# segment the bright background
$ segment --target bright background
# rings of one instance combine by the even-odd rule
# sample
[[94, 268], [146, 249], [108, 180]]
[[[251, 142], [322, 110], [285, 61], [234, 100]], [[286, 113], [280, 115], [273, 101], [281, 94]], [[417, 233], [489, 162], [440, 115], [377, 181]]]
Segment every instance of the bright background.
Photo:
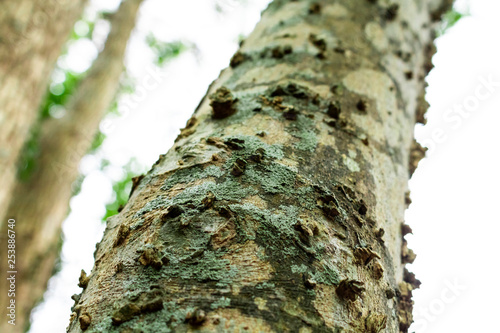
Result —
[[[459, 0], [455, 6], [460, 12], [470, 12], [437, 41], [438, 52], [433, 61], [436, 67], [430, 74], [427, 98], [431, 105], [427, 126], [416, 126], [416, 138], [429, 147], [428, 158], [423, 160], [410, 183], [413, 202], [406, 214], [406, 220], [415, 233], [406, 237], [419, 257], [410, 268], [424, 284], [415, 293], [415, 323], [409, 331], [424, 332], [500, 332], [496, 321], [500, 292], [496, 286], [498, 269], [495, 258], [500, 227], [500, 219], [495, 210], [500, 204], [499, 148], [500, 100], [500, 46], [498, 34], [500, 30], [500, 0]], [[141, 10], [137, 28], [129, 45], [126, 62], [128, 72], [136, 82], [136, 92], [122, 97], [119, 102], [120, 116], [107, 116], [100, 129], [108, 136], [100, 150], [82, 160], [80, 170], [85, 177], [80, 193], [71, 200], [71, 212], [64, 224], [64, 243], [62, 253], [62, 269], [51, 280], [43, 302], [32, 315], [31, 333], [64, 332], [69, 320], [72, 294], [79, 294], [81, 289], [76, 286], [81, 268], [91, 272], [95, 245], [101, 238], [104, 226], [101, 220], [107, 203], [113, 200], [112, 183], [123, 177], [123, 166], [132, 158], [137, 159], [136, 168], [138, 173], [145, 171], [172, 146], [175, 138], [205, 93], [208, 86], [228, 64], [233, 53], [237, 50], [239, 38], [251, 32], [268, 0], [239, 1], [233, 0], [188, 0], [178, 1], [146, 0]], [[150, 31], [163, 40], [183, 40], [196, 46], [161, 68], [160, 84], [154, 89], [137, 89], [157, 69], [153, 64], [154, 55], [143, 42]], [[76, 41], [63, 60], [65, 66], [75, 71], [85, 71], [95, 57], [109, 27], [104, 23], [96, 25], [93, 42]], [[86, 15], [91, 18], [99, 11], [116, 9], [119, 0], [94, 0]], [[475, 98], [476, 89], [487, 92], [481, 85], [489, 77], [498, 84], [489, 95], [481, 100]], [[103, 158], [110, 161], [105, 169], [100, 166]], [[462, 107], [463, 112], [454, 111], [453, 107]]]

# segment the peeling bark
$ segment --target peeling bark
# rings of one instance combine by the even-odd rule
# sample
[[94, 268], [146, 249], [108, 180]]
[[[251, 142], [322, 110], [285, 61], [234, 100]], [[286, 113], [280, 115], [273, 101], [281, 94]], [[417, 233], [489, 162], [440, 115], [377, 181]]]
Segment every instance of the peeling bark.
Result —
[[[414, 256], [404, 249], [403, 226], [410, 158], [418, 98], [424, 88], [423, 75], [406, 74], [424, 72], [427, 61], [426, 45], [432, 43], [430, 7], [435, 8], [439, 1], [402, 1], [396, 6], [380, 1], [294, 1], [276, 0], [265, 11], [260, 22], [219, 78], [213, 84], [171, 150], [159, 159], [148, 174], [139, 181], [126, 206], [119, 214], [108, 219], [105, 234], [95, 253], [95, 265], [86, 288], [75, 304], [68, 332], [80, 332], [82, 328], [76, 319], [87, 313], [92, 319], [87, 332], [192, 332], [232, 332], [243, 330], [255, 332], [406, 332], [412, 320], [411, 292], [419, 283], [405, 271], [404, 264]], [[161, 299], [161, 306], [147, 307], [152, 297]]]
[[[111, 30], [104, 47], [67, 106], [68, 112], [62, 119], [49, 119], [42, 124], [40, 143], [41, 158], [37, 162], [37, 168], [28, 181], [17, 184], [7, 213], [8, 217], [16, 219], [18, 269], [16, 301], [18, 305], [16, 330], [22, 333], [24, 326], [28, 323], [31, 310], [42, 297], [55, 266], [59, 254], [60, 244], [61, 225], [67, 214], [71, 192], [71, 185], [78, 177], [78, 166], [81, 159], [89, 150], [100, 122], [117, 91], [120, 76], [123, 71], [123, 58], [125, 53], [127, 42], [134, 27], [138, 9], [143, 0], [125, 0], [120, 6], [117, 12], [110, 18]], [[2, 297], [0, 304], [3, 315], [8, 299]], [[0, 291], [4, 293], [6, 285], [3, 279], [0, 283]], [[87, 325], [91, 317], [87, 316], [82, 322]], [[4, 268], [6, 258], [2, 257], [0, 261]], [[2, 228], [2, 235], [6, 235], [7, 231]], [[9, 325], [9, 332], [15, 332]]]

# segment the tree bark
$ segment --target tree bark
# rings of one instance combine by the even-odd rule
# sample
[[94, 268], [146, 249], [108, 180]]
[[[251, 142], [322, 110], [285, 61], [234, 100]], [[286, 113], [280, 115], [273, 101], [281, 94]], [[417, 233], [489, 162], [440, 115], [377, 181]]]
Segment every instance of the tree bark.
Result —
[[[7, 216], [16, 220], [18, 270], [16, 301], [18, 305], [16, 330], [8, 332], [22, 332], [29, 320], [30, 311], [42, 297], [59, 255], [61, 226], [66, 216], [72, 192], [70, 187], [78, 175], [78, 166], [81, 159], [89, 150], [101, 120], [115, 96], [119, 83], [119, 79], [124, 67], [123, 60], [128, 40], [135, 25], [136, 16], [142, 0], [124, 0], [110, 21], [111, 29], [106, 44], [67, 106], [68, 113], [62, 119], [49, 119], [42, 124], [40, 143], [41, 158], [37, 162], [37, 169], [27, 182], [19, 182], [16, 186]], [[3, 297], [0, 302], [3, 317], [9, 300]], [[7, 285], [4, 279], [0, 282], [0, 290], [3, 295]], [[0, 331], [9, 327], [2, 320]], [[6, 267], [6, 258], [1, 257], [2, 267]], [[2, 228], [2, 236], [7, 234], [6, 228]]]
[[2, 176], [0, 180], [0, 226], [5, 224], [4, 217], [9, 203], [16, 178], [18, 157], [24, 143], [28, 137], [30, 128], [37, 119], [41, 98], [46, 91], [51, 72], [64, 44], [68, 37], [76, 20], [80, 17], [86, 1], [82, 0], [73, 1], [57, 0], [42, 1], [38, 0], [6, 0], [1, 2], [0, 19], [0, 29], [2, 33], [0, 41], [0, 172]]
[[411, 290], [419, 285], [413, 275], [405, 271], [404, 264], [415, 259], [402, 237], [410, 230], [403, 223], [409, 166], [415, 164], [410, 155], [417, 110], [432, 52], [432, 20], [443, 1], [402, 1], [397, 5], [365, 0], [323, 1], [295, 1], [275, 0], [264, 13], [261, 21], [212, 86], [172, 148], [160, 158], [145, 177], [136, 179], [129, 202], [119, 214], [108, 219], [105, 233], [95, 252], [95, 266], [89, 278], [82, 272], [80, 285], [84, 290], [72, 309], [69, 332], [189, 332], [195, 330], [202, 332], [406, 332], [411, 322]]

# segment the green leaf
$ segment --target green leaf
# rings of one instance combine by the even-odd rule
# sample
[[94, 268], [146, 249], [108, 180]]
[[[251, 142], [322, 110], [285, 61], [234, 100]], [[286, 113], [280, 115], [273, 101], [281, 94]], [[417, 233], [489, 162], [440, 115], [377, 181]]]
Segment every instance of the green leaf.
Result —
[[462, 18], [471, 15], [467, 12], [468, 13], [463, 13], [459, 12], [454, 9], [451, 9], [442, 16], [442, 23], [441, 27], [437, 30], [437, 36], [442, 36]]
[[185, 51], [193, 47], [193, 45], [185, 43], [179, 40], [170, 42], [164, 42], [157, 39], [154, 35], [150, 33], [146, 38], [146, 42], [148, 46], [152, 49], [156, 56], [155, 63], [159, 66], [163, 66], [167, 62], [175, 58]]

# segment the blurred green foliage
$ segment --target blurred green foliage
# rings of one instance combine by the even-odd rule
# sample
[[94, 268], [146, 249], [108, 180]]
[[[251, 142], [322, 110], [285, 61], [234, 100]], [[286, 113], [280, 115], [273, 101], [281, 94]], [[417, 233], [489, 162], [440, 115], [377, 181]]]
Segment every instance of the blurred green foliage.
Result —
[[454, 26], [458, 21], [464, 17], [471, 15], [467, 12], [463, 13], [459, 12], [453, 8], [452, 9], [445, 13], [442, 17], [442, 21], [441, 25], [437, 30], [437, 36], [441, 36], [445, 34], [447, 30]]
[[[133, 158], [126, 165], [122, 167], [122, 177], [113, 183], [112, 187], [113, 189], [113, 197], [106, 205], [106, 212], [103, 218], [103, 222], [109, 217], [117, 214], [124, 207], [128, 200], [132, 187], [132, 178], [145, 171], [145, 168]], [[101, 169], [104, 170], [110, 165], [109, 161], [105, 160], [101, 160]]]
[[18, 162], [18, 180], [23, 181], [27, 181], [34, 170], [38, 156], [40, 155], [40, 150], [38, 141], [40, 129], [38, 125], [30, 131], [30, 135], [27, 141], [25, 142], [24, 147]]
[[71, 188], [71, 196], [74, 196], [80, 193], [83, 182], [85, 178], [86, 177], [82, 174], [79, 174], [76, 180], [72, 183]]
[[[92, 34], [93, 34], [96, 22], [90, 20], [82, 19], [78, 21], [77, 21], [72, 32], [70, 36], [70, 40], [77, 40], [81, 38], [85, 38], [92, 39]], [[103, 15], [98, 15], [101, 16]]]
[[230, 12], [238, 6], [246, 5], [247, 1], [248, 0], [215, 0], [215, 11], [221, 14], [226, 14]]
[[75, 91], [79, 83], [84, 76], [84, 74], [80, 73], [75, 73], [71, 71], [60, 68], [56, 69], [64, 74], [64, 80], [61, 82], [56, 84], [52, 83], [48, 91], [44, 102], [41, 107], [40, 112], [40, 117], [42, 120], [48, 118], [53, 115], [53, 110], [58, 107], [64, 107], [64, 106]]
[[191, 48], [192, 45], [179, 41], [165, 42], [158, 39], [151, 33], [146, 36], [146, 43], [151, 49], [155, 55], [155, 64], [158, 66], [163, 66], [167, 62], [172, 59], [177, 57], [183, 52]]

